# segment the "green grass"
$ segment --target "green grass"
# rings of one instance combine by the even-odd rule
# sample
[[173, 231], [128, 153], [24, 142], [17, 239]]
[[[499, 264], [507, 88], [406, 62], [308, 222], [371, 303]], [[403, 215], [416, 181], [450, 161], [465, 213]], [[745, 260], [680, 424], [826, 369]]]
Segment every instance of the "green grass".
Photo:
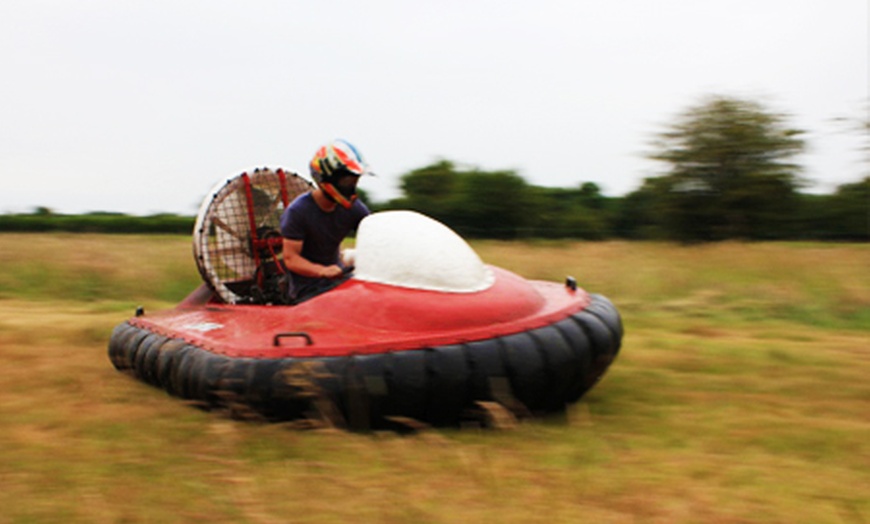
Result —
[[0, 298], [19, 298], [31, 300], [51, 300], [60, 299], [89, 302], [100, 301], [138, 302], [146, 300], [170, 302], [181, 299], [201, 282], [193, 259], [191, 242], [189, 237], [152, 235], [29, 234], [1, 234], [0, 239]]
[[602, 381], [563, 417], [525, 422], [511, 431], [433, 430], [410, 436], [291, 430], [285, 426], [241, 422], [204, 412], [114, 370], [105, 355], [111, 328], [131, 315], [138, 303], [152, 310], [171, 306], [199, 283], [187, 237], [72, 235], [0, 235], [0, 523], [13, 522], [525, 522], [717, 522], [860, 523], [870, 521], [870, 381], [870, 313], [870, 251], [866, 245], [733, 243], [689, 247], [654, 243], [474, 243], [484, 260], [532, 278], [559, 280], [572, 273], [584, 288], [610, 296], [623, 313], [626, 331], [622, 352]]

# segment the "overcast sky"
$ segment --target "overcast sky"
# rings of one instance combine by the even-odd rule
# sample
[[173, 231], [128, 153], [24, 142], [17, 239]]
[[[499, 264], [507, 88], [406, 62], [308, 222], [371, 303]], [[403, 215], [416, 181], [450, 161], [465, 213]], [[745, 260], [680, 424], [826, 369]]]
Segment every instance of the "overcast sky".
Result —
[[0, 15], [0, 213], [26, 211], [42, 205], [60, 212], [117, 211], [135, 214], [162, 212], [193, 214], [214, 183], [258, 166], [281, 167], [307, 175], [307, 162], [320, 143], [342, 136], [360, 148], [379, 177], [365, 179], [362, 185], [376, 201], [396, 197], [401, 174], [443, 158], [488, 170], [513, 169], [534, 185], [568, 187], [593, 180], [609, 195], [625, 195], [662, 167], [643, 157], [654, 134], [705, 95], [714, 93], [753, 99], [792, 117], [790, 124], [808, 131], [809, 152], [801, 158], [814, 191], [826, 192], [861, 177], [860, 135], [835, 119], [866, 117], [868, 90], [868, 0], [403, 0], [243, 0], [1, 0]]

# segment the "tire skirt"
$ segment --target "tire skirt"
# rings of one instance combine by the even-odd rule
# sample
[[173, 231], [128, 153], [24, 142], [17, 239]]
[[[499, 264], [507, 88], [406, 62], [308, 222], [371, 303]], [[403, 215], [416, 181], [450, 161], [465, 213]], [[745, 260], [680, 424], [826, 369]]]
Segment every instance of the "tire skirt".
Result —
[[291, 421], [326, 416], [352, 429], [390, 428], [396, 419], [411, 419], [438, 426], [457, 426], [482, 402], [496, 402], [516, 413], [543, 414], [562, 411], [598, 382], [619, 351], [624, 331], [619, 313], [607, 298], [592, 293], [589, 307], [551, 325], [503, 337], [419, 349], [336, 357], [284, 358], [233, 358], [216, 354], [180, 339], [163, 336], [124, 322], [114, 329], [107, 350], [115, 368], [182, 398], [192, 400], [209, 409], [242, 408], [270, 421]]

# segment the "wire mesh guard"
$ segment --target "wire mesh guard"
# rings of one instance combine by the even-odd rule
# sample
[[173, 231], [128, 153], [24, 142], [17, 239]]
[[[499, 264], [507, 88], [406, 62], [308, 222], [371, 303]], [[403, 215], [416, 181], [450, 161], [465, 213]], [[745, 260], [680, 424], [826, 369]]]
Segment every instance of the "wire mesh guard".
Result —
[[252, 289], [263, 266], [277, 263], [281, 250], [280, 217], [285, 207], [297, 196], [312, 189], [311, 183], [293, 173], [263, 168], [250, 173], [245, 172], [218, 185], [204, 201], [198, 214], [194, 231], [194, 253], [199, 271], [206, 282], [225, 302], [233, 304], [252, 301]]

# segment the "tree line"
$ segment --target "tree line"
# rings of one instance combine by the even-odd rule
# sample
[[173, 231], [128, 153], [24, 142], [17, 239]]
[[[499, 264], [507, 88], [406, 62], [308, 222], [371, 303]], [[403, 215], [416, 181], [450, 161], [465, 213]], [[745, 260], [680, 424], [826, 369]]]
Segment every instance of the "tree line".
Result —
[[[831, 195], [812, 195], [799, 191], [805, 183], [795, 157], [805, 149], [804, 131], [789, 126], [787, 116], [770, 110], [756, 101], [712, 95], [685, 110], [655, 138], [650, 156], [668, 168], [660, 175], [646, 179], [638, 189], [622, 197], [606, 197], [595, 182], [584, 182], [570, 188], [553, 188], [531, 185], [513, 170], [485, 171], [442, 160], [404, 174], [400, 180], [401, 197], [385, 202], [373, 202], [360, 193], [373, 210], [410, 209], [429, 215], [470, 238], [519, 239], [533, 238], [602, 240], [612, 238], [698, 242], [732, 239], [870, 241], [870, 175], [857, 182], [842, 185]], [[0, 231], [60, 231], [130, 233], [191, 233], [195, 218], [166, 214], [136, 217], [113, 213], [93, 213], [85, 215], [57, 215], [44, 207], [30, 214], [0, 215]], [[857, 120], [857, 128], [865, 139], [870, 137], [870, 120]]]
[[172, 214], [158, 214], [147, 216], [133, 216], [120, 213], [103, 212], [69, 215], [56, 213], [45, 207], [39, 207], [31, 213], [0, 215], [0, 231], [15, 232], [61, 232], [84, 233], [108, 233], [127, 234], [131, 233], [148, 234], [190, 234], [193, 230], [195, 217]]
[[[531, 186], [513, 171], [462, 170], [447, 160], [410, 172], [401, 178], [402, 196], [384, 207], [414, 209], [439, 219], [470, 237], [509, 238], [663, 239], [696, 242], [730, 239], [761, 240], [804, 239], [870, 241], [870, 175], [858, 182], [840, 186], [832, 195], [812, 195], [799, 192], [805, 181], [801, 175], [802, 167], [793, 160], [805, 149], [804, 131], [789, 126], [787, 116], [773, 111], [752, 100], [710, 95], [683, 112], [654, 139], [651, 157], [668, 167], [662, 175], [646, 179], [640, 188], [622, 198], [603, 197], [598, 186], [589, 181], [572, 188], [555, 189]], [[855, 121], [865, 140], [870, 139], [870, 119]], [[870, 142], [864, 151], [870, 153]]]
[[403, 197], [375, 206], [382, 209], [412, 209], [436, 218], [468, 238], [519, 239], [527, 238], [599, 240], [617, 238], [637, 240], [668, 240], [695, 242], [731, 239], [752, 240], [797, 240], [870, 241], [870, 176], [857, 183], [842, 185], [831, 195], [814, 195], [785, 190], [775, 184], [760, 183], [732, 194], [713, 189], [674, 188], [677, 181], [667, 177], [647, 179], [641, 188], [623, 197], [605, 197], [596, 183], [586, 182], [574, 188], [549, 188], [530, 185], [514, 172], [463, 171], [447, 160], [407, 173], [402, 181]]
[[[595, 183], [587, 182], [572, 188], [548, 188], [529, 185], [514, 172], [459, 171], [449, 160], [409, 172], [404, 196], [388, 202], [371, 204], [372, 210], [413, 209], [438, 219], [468, 238], [519, 239], [578, 239], [597, 240], [612, 239], [702, 241], [723, 239], [861, 241], [870, 241], [870, 176], [857, 183], [843, 185], [830, 195], [795, 194], [786, 202], [773, 201], [770, 206], [789, 208], [784, 212], [771, 212], [767, 207], [757, 210], [757, 217], [739, 223], [745, 228], [712, 229], [713, 224], [699, 220], [697, 224], [684, 215], [692, 210], [679, 207], [676, 216], [661, 209], [677, 197], [666, 192], [661, 181], [649, 180], [638, 190], [623, 197], [603, 196]], [[196, 217], [170, 214], [139, 216], [100, 212], [77, 215], [57, 214], [43, 208], [30, 213], [0, 215], [0, 231], [41, 232], [172, 234], [191, 234]], [[427, 185], [444, 186], [441, 193], [422, 191]]]

